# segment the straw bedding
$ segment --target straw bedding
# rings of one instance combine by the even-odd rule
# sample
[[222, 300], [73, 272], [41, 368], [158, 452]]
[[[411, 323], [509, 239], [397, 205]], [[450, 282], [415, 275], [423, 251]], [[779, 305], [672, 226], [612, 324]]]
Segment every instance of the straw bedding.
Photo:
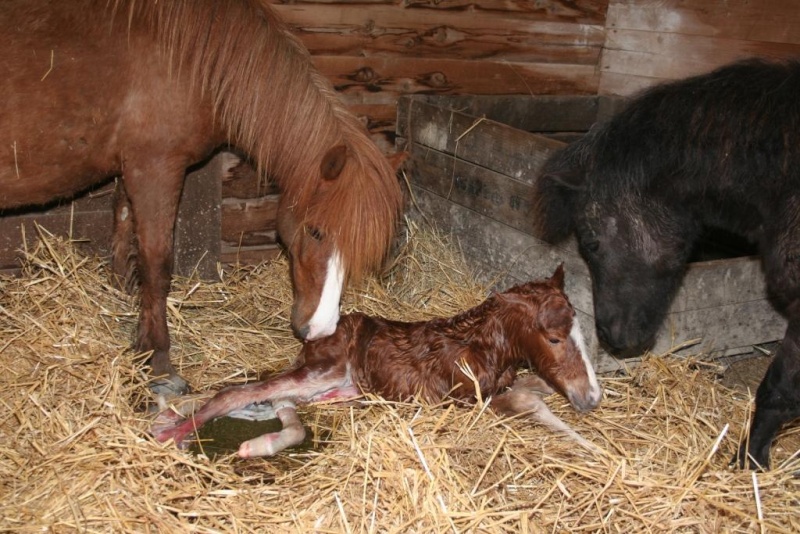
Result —
[[[797, 430], [784, 432], [773, 454], [774, 470], [756, 474], [729, 469], [727, 465], [746, 426], [753, 403], [749, 394], [724, 388], [715, 380], [721, 369], [701, 358], [651, 357], [625, 375], [604, 377], [605, 396], [602, 407], [579, 417], [560, 396], [546, 399], [555, 412], [604, 452], [593, 454], [523, 419], [503, 420], [482, 405], [471, 408], [389, 403], [371, 397], [363, 407], [307, 406], [301, 415], [320, 443], [308, 450], [291, 450], [273, 459], [240, 460], [229, 454], [210, 459], [155, 442], [147, 434], [149, 417], [139, 409], [147, 398], [143, 369], [128, 349], [137, 314], [135, 301], [111, 288], [103, 261], [79, 254], [72, 244], [48, 237], [26, 255], [23, 277], [0, 279], [0, 531], [8, 532], [559, 532], [564, 531], [655, 532], [800, 531], [800, 490]], [[285, 262], [281, 261], [225, 272], [221, 283], [175, 280], [169, 303], [174, 359], [196, 390], [210, 390], [286, 367], [299, 349], [287, 328], [291, 295]], [[454, 248], [432, 232], [416, 230], [387, 276], [348, 293], [343, 307], [406, 320], [453, 314], [482, 300], [486, 289], [474, 281]]]

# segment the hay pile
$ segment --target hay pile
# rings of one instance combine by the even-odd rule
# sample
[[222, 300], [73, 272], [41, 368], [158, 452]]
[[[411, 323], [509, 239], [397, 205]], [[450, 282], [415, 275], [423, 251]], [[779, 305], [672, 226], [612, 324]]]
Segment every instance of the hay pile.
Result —
[[[606, 377], [603, 407], [588, 415], [578, 417], [560, 396], [547, 399], [553, 411], [606, 452], [594, 455], [523, 420], [504, 421], [479, 405], [473, 409], [397, 404], [374, 400], [363, 408], [309, 407], [300, 415], [326, 443], [309, 451], [289, 451], [276, 459], [240, 460], [231, 455], [209, 459], [154, 442], [147, 434], [149, 418], [135, 409], [147, 395], [142, 370], [127, 349], [138, 313], [134, 301], [109, 287], [106, 267], [98, 259], [82, 257], [70, 244], [49, 238], [28, 254], [22, 278], [0, 280], [0, 531], [109, 532], [500, 532], [607, 531], [642, 532], [799, 531], [800, 459], [779, 447], [773, 452], [774, 471], [755, 474], [727, 469], [748, 420], [752, 401], [715, 383], [716, 368], [696, 360], [649, 358], [628, 376]], [[174, 359], [196, 389], [212, 389], [287, 366], [299, 347], [287, 329], [291, 296], [283, 260], [226, 273], [221, 284], [176, 280], [169, 304]], [[474, 282], [454, 250], [429, 232], [417, 232], [385, 281], [348, 293], [344, 307], [406, 320], [451, 314], [481, 301], [485, 289]]]

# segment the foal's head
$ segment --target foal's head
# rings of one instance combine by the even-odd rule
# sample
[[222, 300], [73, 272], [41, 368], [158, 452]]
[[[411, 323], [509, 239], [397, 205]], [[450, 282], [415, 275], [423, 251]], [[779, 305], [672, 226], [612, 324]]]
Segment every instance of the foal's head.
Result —
[[577, 411], [586, 411], [597, 407], [601, 399], [602, 392], [587, 353], [574, 309], [563, 291], [564, 283], [563, 265], [559, 267], [551, 278], [543, 282], [533, 282], [517, 286], [500, 295], [510, 305], [506, 321], [507, 329], [528, 360], [536, 369], [539, 375], [567, 398]]

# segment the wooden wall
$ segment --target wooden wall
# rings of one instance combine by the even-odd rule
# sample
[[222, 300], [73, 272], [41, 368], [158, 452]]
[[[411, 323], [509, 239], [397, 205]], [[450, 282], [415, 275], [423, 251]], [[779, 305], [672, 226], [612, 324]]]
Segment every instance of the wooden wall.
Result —
[[330, 78], [352, 109], [363, 118], [387, 151], [392, 146], [397, 98], [403, 94], [588, 94], [627, 95], [657, 82], [706, 72], [720, 65], [747, 56], [800, 57], [800, 0], [361, 0], [357, 3], [346, 0], [274, 0], [274, 7], [311, 52], [318, 68]]
[[274, 8], [292, 28], [311, 52], [318, 68], [329, 77], [354, 111], [365, 117], [371, 130], [385, 134], [387, 146], [392, 146], [397, 98], [403, 94], [596, 94], [599, 84], [599, 63], [605, 36], [605, 22], [608, 0], [364, 0], [358, 3], [309, 0], [289, 3], [276, 2]]
[[626, 95], [658, 82], [703, 73], [721, 65], [744, 57], [757, 56], [773, 58], [800, 58], [800, 0], [611, 0], [608, 7], [605, 43], [601, 61], [600, 94]]

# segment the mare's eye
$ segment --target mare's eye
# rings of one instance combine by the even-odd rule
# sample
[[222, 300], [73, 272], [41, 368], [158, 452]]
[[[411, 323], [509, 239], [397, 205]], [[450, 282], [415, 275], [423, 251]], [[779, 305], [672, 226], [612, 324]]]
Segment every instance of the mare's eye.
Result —
[[308, 235], [315, 240], [320, 241], [323, 239], [323, 235], [321, 231], [317, 228], [308, 226], [306, 226], [305, 230], [307, 235]]

